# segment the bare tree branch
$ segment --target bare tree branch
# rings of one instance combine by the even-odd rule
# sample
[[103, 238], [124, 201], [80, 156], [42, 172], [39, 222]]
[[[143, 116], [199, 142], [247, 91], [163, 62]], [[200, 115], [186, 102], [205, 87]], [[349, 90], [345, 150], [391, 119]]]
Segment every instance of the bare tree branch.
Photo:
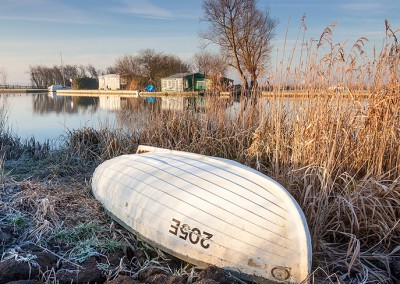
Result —
[[269, 10], [262, 11], [256, 7], [256, 0], [204, 0], [203, 7], [203, 11], [204, 15], [202, 20], [210, 24], [206, 32], [200, 33], [200, 37], [206, 41], [218, 45], [222, 53], [226, 55], [229, 60], [228, 64], [236, 69], [242, 81], [242, 84], [246, 89], [255, 87], [259, 76], [265, 69], [266, 62], [272, 49], [272, 41], [278, 20], [270, 17]]

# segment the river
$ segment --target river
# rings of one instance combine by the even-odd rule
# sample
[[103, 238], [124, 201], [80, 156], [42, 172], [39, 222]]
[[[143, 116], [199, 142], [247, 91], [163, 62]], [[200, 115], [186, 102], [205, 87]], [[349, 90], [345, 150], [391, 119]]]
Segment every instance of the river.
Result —
[[61, 137], [66, 135], [69, 132], [82, 127], [92, 127], [97, 129], [100, 127], [107, 127], [114, 128], [123, 127], [123, 119], [127, 118], [131, 119], [140, 117], [145, 113], [157, 109], [158, 111], [164, 109], [182, 109], [189, 104], [194, 102], [196, 98], [183, 98], [179, 97], [165, 98], [156, 97], [144, 98], [123, 97], [114, 95], [103, 95], [95, 97], [79, 96], [58, 96], [54, 93], [19, 93], [15, 94], [0, 94], [0, 111], [5, 114], [7, 129], [22, 139], [29, 139], [33, 136], [37, 142], [43, 142], [47, 141], [57, 143]]
[[[181, 110], [191, 107], [197, 110], [205, 109], [205, 99], [200, 97], [179, 97], [175, 96], [165, 97], [145, 97], [138, 98], [130, 96], [102, 95], [91, 97], [82, 95], [66, 96], [59, 96], [54, 93], [22, 93], [18, 94], [0, 94], [0, 114], [5, 113], [7, 129], [22, 139], [29, 139], [33, 136], [37, 142], [48, 142], [56, 144], [63, 140], [61, 136], [65, 136], [71, 131], [84, 127], [122, 129], [126, 128], [126, 131], [132, 131], [132, 126], [140, 127], [142, 119], [146, 119], [146, 115], [154, 111]], [[265, 98], [262, 102], [265, 109], [269, 109], [269, 103], [280, 104], [272, 109], [278, 109], [283, 107], [286, 111], [286, 115], [295, 115], [304, 108], [308, 108], [311, 101], [306, 99], [285, 98], [281, 100], [269, 99]], [[227, 105], [227, 111], [233, 114], [240, 109], [240, 102], [234, 102]], [[366, 101], [361, 100], [361, 108], [366, 107]]]

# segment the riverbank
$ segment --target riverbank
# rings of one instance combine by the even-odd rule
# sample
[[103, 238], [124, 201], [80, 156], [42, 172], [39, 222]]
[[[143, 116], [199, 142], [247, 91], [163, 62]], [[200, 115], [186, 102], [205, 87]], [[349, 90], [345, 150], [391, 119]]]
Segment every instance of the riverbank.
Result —
[[[222, 270], [211, 267], [203, 271], [197, 270], [192, 266], [149, 246], [111, 220], [105, 213], [101, 206], [92, 196], [87, 182], [91, 177], [90, 173], [82, 174], [72, 171], [61, 173], [53, 170], [53, 166], [61, 166], [46, 159], [34, 162], [31, 157], [5, 161], [6, 174], [2, 176], [3, 189], [0, 193], [0, 212], [3, 217], [0, 222], [0, 283], [25, 280], [34, 283], [48, 283], [52, 281], [59, 283], [120, 283], [119, 281], [126, 283], [205, 283], [200, 281], [228, 279], [230, 283], [240, 283]], [[52, 158], [58, 157], [52, 153]]]
[[[193, 283], [209, 283], [213, 280], [223, 283], [242, 283], [222, 270], [211, 267], [204, 270], [199, 270], [148, 245], [111, 220], [91, 194], [90, 180], [94, 169], [98, 163], [99, 144], [86, 144], [93, 135], [114, 135], [110, 133], [98, 133], [93, 130], [80, 130], [70, 135], [67, 147], [56, 151], [37, 143], [21, 144], [17, 137], [7, 136], [2, 131], [1, 142], [3, 142], [0, 180], [1, 184], [0, 197], [0, 284], [16, 281], [28, 281], [32, 283], [122, 283], [174, 283], [178, 284]], [[135, 143], [124, 149], [127, 153], [134, 151]]]
[[[60, 96], [85, 96], [89, 97], [96, 96], [109, 96], [132, 97], [178, 97], [198, 97], [199, 95], [203, 96], [204, 95], [194, 91], [182, 92], [148, 92], [132, 90], [57, 90], [56, 94]], [[372, 94], [368, 91], [364, 90], [362, 91], [352, 92], [348, 90], [340, 91], [329, 91], [324, 90], [312, 92], [301, 90], [284, 90], [280, 91], [261, 91], [256, 95], [267, 98], [284, 98], [297, 99], [295, 98], [303, 99], [333, 96], [342, 96], [346, 98], [350, 98], [365, 99], [367, 98]], [[235, 95], [231, 92], [226, 91], [222, 92], [219, 92], [215, 95], [210, 95], [204, 94], [207, 96], [216, 96], [221, 98], [240, 97], [240, 93]]]
[[[184, 92], [147, 92], [141, 91], [139, 92], [135, 90], [59, 90], [55, 93], [60, 96], [84, 96], [88, 97], [99, 96], [109, 96], [132, 97], [144, 97], [142, 98], [151, 97], [197, 97], [200, 95], [199, 92], [194, 91]], [[219, 97], [230, 97], [230, 92], [224, 92], [219, 95]]]
[[[75, 90], [69, 89], [67, 90], [58, 90], [54, 93], [60, 96], [85, 96], [89, 97], [98, 96], [114, 96], [112, 95], [123, 97], [138, 97], [138, 93], [140, 97], [167, 97], [171, 96], [194, 97], [199, 96], [199, 92], [192, 91], [184, 92], [146, 92], [142, 91], [138, 92], [135, 90]], [[312, 92], [300, 90], [285, 90], [281, 91], [264, 91], [260, 92], [262, 97], [275, 98], [314, 98], [324, 96], [334, 96], [339, 94], [349, 98], [355, 97], [361, 99], [367, 98], [370, 96], [370, 92], [366, 91], [362, 91], [352, 92], [348, 90], [337, 92], [332, 91], [328, 92], [323, 90], [316, 92]], [[12, 88], [0, 88], [0, 93], [45, 93], [49, 91], [46, 89]], [[219, 92], [217, 96], [227, 98], [234, 96], [232, 92], [227, 91], [225, 92]]]

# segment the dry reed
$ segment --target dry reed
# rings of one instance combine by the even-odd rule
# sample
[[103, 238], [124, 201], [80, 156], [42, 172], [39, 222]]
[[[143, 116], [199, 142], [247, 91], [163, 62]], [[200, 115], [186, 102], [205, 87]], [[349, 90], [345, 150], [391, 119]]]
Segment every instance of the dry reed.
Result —
[[307, 218], [312, 237], [315, 275], [314, 280], [318, 282], [333, 274], [343, 282], [377, 281], [382, 283], [399, 279], [400, 203], [399, 161], [400, 145], [398, 138], [400, 131], [399, 115], [383, 115], [396, 108], [400, 110], [400, 104], [387, 106], [383, 100], [377, 105], [367, 105], [338, 95], [334, 98], [325, 97], [305, 101], [301, 100], [290, 106], [287, 102], [280, 100], [269, 102], [265, 107], [242, 100], [240, 110], [232, 117], [225, 107], [218, 106], [222, 102], [210, 100], [212, 106], [203, 113], [171, 111], [153, 115], [140, 133], [140, 142], [145, 144], [233, 159], [258, 169], [279, 181], [296, 197]]
[[[140, 143], [233, 159], [258, 169], [281, 182], [297, 199], [306, 215], [312, 236], [314, 263], [313, 281], [358, 283], [363, 282], [383, 283], [400, 281], [400, 112], [399, 67], [400, 51], [395, 32], [386, 22], [387, 29], [385, 43], [380, 54], [370, 61], [363, 48], [367, 42], [367, 38], [359, 38], [346, 54], [345, 44], [333, 44], [331, 38], [334, 25], [329, 26], [323, 33], [318, 42], [310, 41], [298, 67], [286, 77], [294, 80], [291, 84], [309, 94], [310, 98], [286, 99], [282, 94], [282, 89], [275, 87], [274, 98], [266, 101], [254, 93], [252, 99], [242, 98], [236, 111], [232, 111], [232, 102], [209, 98], [206, 110], [198, 112], [192, 108], [155, 113], [141, 126]], [[326, 44], [329, 53], [320, 54]], [[283, 78], [281, 72], [276, 72], [277, 77]]]

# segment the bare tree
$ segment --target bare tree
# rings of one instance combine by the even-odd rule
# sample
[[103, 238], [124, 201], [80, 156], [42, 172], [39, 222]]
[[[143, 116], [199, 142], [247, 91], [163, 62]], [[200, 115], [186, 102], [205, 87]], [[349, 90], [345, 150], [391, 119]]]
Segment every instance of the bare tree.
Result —
[[86, 70], [89, 74], [89, 77], [92, 78], [98, 78], [100, 71], [96, 69], [93, 65], [89, 64], [86, 66]]
[[184, 62], [179, 58], [173, 55], [165, 54], [161, 52], [157, 52], [153, 49], [145, 49], [139, 51], [137, 55], [124, 55], [118, 58], [117, 59], [114, 66], [110, 68], [110, 71], [121, 74], [133, 81], [136, 81], [137, 85], [153, 84], [159, 89], [161, 84], [161, 78], [166, 77], [175, 73], [188, 72], [190, 66]]
[[244, 66], [250, 77], [250, 88], [253, 88], [257, 86], [257, 79], [266, 68], [266, 63], [272, 50], [272, 40], [274, 36], [274, 32], [278, 22], [276, 18], [270, 18], [268, 10], [264, 11], [258, 10], [254, 5], [250, 5], [249, 9], [246, 12], [242, 37], [239, 43], [239, 55]]
[[141, 73], [140, 68], [140, 63], [135, 55], [124, 55], [117, 58], [113, 67], [110, 67], [107, 71], [111, 73], [117, 73], [125, 75], [136, 74], [137, 74]]
[[140, 50], [138, 55], [137, 58], [141, 68], [142, 73], [140, 74], [148, 78], [148, 83], [151, 84], [155, 85], [157, 82], [157, 76], [162, 70], [162, 66], [161, 66], [164, 62], [163, 54], [161, 52], [157, 52], [153, 49], [143, 49], [145, 50]]
[[202, 51], [195, 54], [194, 57], [194, 62], [196, 71], [204, 73], [206, 77], [211, 81], [214, 88], [218, 89], [221, 81], [222, 77], [224, 77], [228, 67], [228, 65], [225, 59], [221, 54], [206, 51]]
[[34, 66], [29, 66], [29, 72], [32, 85], [34, 85], [39, 88], [45, 88], [53, 84], [53, 76], [51, 70], [51, 68], [46, 67], [42, 65], [36, 65]]
[[78, 73], [79, 77], [86, 77], [86, 66], [82, 65], [79, 65], [78, 68]]
[[29, 70], [30, 78], [32, 84], [39, 88], [46, 88], [53, 84], [63, 84], [70, 85], [70, 79], [78, 78], [79, 73], [77, 65], [67, 65], [63, 67], [54, 65], [53, 67], [48, 67], [41, 65], [36, 65], [34, 66], [29, 66]]
[[175, 73], [189, 72], [189, 65], [182, 61], [179, 57], [169, 54], [165, 54], [161, 52], [157, 52], [153, 49], [145, 49], [138, 52], [137, 57], [141, 68], [141, 75], [147, 78], [149, 83], [159, 86], [161, 82], [161, 78], [166, 77]]
[[[63, 73], [64, 78], [61, 82], [65, 81], [65, 84], [69, 86], [70, 84], [70, 80], [75, 78], [79, 77], [79, 73], [78, 68], [76, 65], [65, 65], [64, 67], [63, 65], [63, 69], [64, 75]], [[61, 70], [62, 70], [62, 66], [59, 66], [58, 69]]]
[[[268, 10], [264, 11], [257, 8], [257, 0], [204, 0], [203, 7], [204, 16], [203, 21], [208, 22], [209, 26], [208, 30], [200, 35], [208, 43], [213, 43], [219, 46], [222, 52], [229, 60], [229, 65], [236, 69], [241, 78], [242, 84], [246, 89], [255, 87], [258, 77], [265, 66], [269, 54], [271, 50], [271, 43], [278, 20], [270, 17]], [[249, 85], [248, 75], [251, 79]]]

